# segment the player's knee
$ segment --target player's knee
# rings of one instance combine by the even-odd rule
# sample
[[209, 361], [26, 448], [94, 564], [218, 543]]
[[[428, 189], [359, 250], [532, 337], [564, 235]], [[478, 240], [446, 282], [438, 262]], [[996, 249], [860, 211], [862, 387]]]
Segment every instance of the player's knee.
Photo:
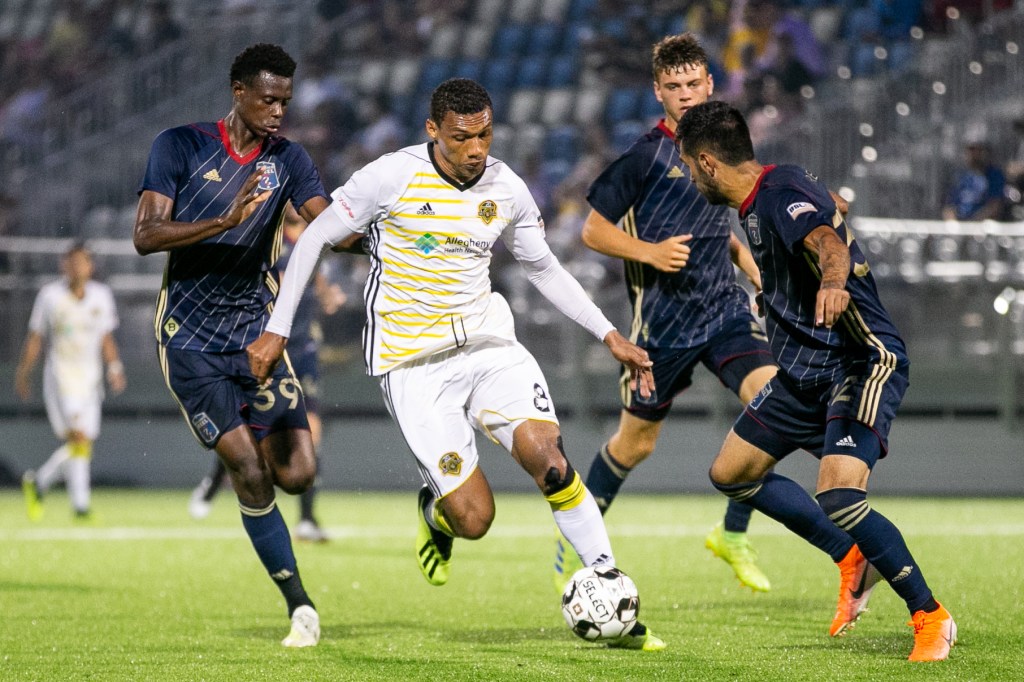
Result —
[[573, 482], [575, 475], [575, 471], [570, 463], [563, 456], [563, 461], [559, 463], [564, 465], [561, 471], [558, 466], [553, 465], [548, 469], [543, 478], [540, 488], [545, 496], [551, 496], [566, 489]]
[[858, 520], [870, 509], [867, 502], [867, 492], [860, 488], [834, 488], [820, 492], [815, 496], [820, 507], [830, 519], [837, 523], [854, 519]]
[[480, 539], [486, 535], [494, 519], [494, 509], [493, 504], [489, 506], [481, 504], [462, 509], [454, 513], [446, 507], [445, 516], [457, 537], [472, 540]]
[[315, 478], [316, 471], [315, 466], [294, 465], [275, 472], [275, 483], [288, 494], [296, 495], [304, 492], [312, 486]]
[[709, 471], [709, 477], [712, 483], [716, 488], [722, 485], [734, 485], [741, 482], [740, 478], [735, 470], [716, 459], [713, 463]]

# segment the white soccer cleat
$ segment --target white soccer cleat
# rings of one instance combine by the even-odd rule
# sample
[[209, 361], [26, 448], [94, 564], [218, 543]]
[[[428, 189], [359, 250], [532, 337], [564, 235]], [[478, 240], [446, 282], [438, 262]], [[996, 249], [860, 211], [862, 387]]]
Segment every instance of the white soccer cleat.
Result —
[[205, 477], [192, 492], [189, 503], [188, 508], [190, 516], [197, 520], [205, 519], [210, 513], [212, 509], [212, 499], [206, 499], [212, 484], [212, 479]]
[[301, 541], [317, 543], [326, 543], [329, 539], [325, 531], [315, 522], [307, 519], [299, 522], [295, 529], [294, 534], [296, 538]]
[[320, 638], [320, 631], [319, 616], [315, 609], [310, 606], [304, 605], [295, 609], [291, 619], [292, 625], [288, 636], [282, 640], [282, 645], [291, 648], [315, 647], [318, 643]]

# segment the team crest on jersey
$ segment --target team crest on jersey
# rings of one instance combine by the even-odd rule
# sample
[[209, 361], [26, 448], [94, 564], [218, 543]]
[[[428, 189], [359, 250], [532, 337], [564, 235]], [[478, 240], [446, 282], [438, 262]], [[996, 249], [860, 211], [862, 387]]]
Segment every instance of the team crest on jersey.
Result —
[[455, 452], [450, 452], [443, 455], [439, 461], [439, 467], [442, 474], [456, 476], [460, 475], [463, 459]]
[[534, 401], [535, 408], [539, 411], [544, 412], [550, 412], [550, 401], [542, 386], [535, 382], [534, 389], [535, 394]]
[[756, 213], [751, 213], [746, 219], [746, 229], [750, 242], [755, 245], [761, 245], [761, 237], [759, 229], [759, 220]]
[[212, 445], [216, 439], [220, 432], [216, 425], [212, 421], [205, 412], [200, 412], [192, 417], [191, 422], [196, 432], [206, 445]]
[[263, 191], [277, 189], [280, 185], [275, 163], [273, 162], [263, 161], [257, 163], [257, 169], [263, 171], [263, 176], [258, 184], [258, 188]]
[[497, 204], [493, 201], [488, 199], [480, 203], [478, 207], [478, 215], [485, 224], [488, 225], [497, 217]]
[[791, 218], [795, 220], [800, 215], [804, 213], [813, 212], [817, 210], [816, 207], [809, 203], [805, 202], [797, 202], [789, 205], [786, 209]]
[[179, 323], [173, 318], [168, 318], [163, 327], [164, 332], [167, 334], [168, 338], [173, 337], [180, 328]]

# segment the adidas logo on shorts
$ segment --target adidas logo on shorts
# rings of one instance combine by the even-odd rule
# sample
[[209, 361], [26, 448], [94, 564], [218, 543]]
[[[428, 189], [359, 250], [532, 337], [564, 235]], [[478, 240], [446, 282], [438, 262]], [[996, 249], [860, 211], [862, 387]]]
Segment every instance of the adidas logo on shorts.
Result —
[[848, 435], [839, 441], [835, 443], [836, 446], [849, 447], [856, 447], [857, 445], [850, 435]]
[[415, 213], [418, 215], [427, 215], [431, 216], [436, 215], [429, 202], [427, 202]]
[[904, 566], [900, 572], [893, 578], [891, 582], [898, 582], [908, 577], [912, 574], [913, 570], [913, 566]]

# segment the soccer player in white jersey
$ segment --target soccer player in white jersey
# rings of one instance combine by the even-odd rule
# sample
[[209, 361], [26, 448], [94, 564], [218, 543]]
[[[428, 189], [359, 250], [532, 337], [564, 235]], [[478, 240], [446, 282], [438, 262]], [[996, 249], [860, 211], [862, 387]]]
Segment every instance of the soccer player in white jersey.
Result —
[[31, 374], [45, 348], [43, 392], [47, 414], [55, 435], [63, 442], [38, 471], [27, 471], [22, 479], [29, 518], [36, 521], [42, 516], [42, 497], [63, 474], [76, 518], [87, 519], [90, 514], [90, 464], [93, 443], [99, 434], [101, 405], [104, 396], [103, 377], [106, 363], [106, 379], [114, 394], [124, 391], [126, 381], [113, 331], [119, 324], [113, 296], [109, 286], [92, 280], [95, 265], [85, 245], [75, 243], [64, 256], [62, 264], [65, 277], [44, 286], [37, 295], [30, 318], [28, 332], [16, 373], [15, 385], [18, 395], [24, 400], [31, 398]]
[[[367, 371], [380, 379], [385, 401], [416, 460], [426, 485], [419, 493], [419, 528], [415, 552], [423, 575], [434, 586], [448, 582], [453, 538], [479, 539], [487, 533], [495, 514], [493, 494], [478, 462], [474, 428], [505, 448], [532, 477], [553, 509], [554, 519], [585, 565], [616, 562], [597, 504], [565, 456], [549, 388], [533, 356], [516, 339], [511, 311], [503, 297], [491, 291], [489, 269], [493, 244], [500, 238], [524, 268], [530, 281], [561, 311], [606, 344], [614, 357], [631, 369], [633, 387], [648, 396], [653, 388], [647, 354], [620, 334], [555, 258], [545, 242], [541, 215], [525, 183], [503, 163], [488, 156], [492, 135], [492, 105], [487, 91], [475, 81], [450, 78], [433, 91], [426, 131], [431, 141], [385, 155], [361, 169], [332, 194], [332, 206], [313, 221], [297, 243], [266, 332], [248, 348], [252, 372], [259, 380], [268, 377], [285, 347], [296, 306], [324, 248], [345, 245], [365, 234], [372, 266], [364, 291], [368, 319], [363, 338]], [[648, 650], [662, 650], [664, 643], [641, 624], [612, 646]]]

